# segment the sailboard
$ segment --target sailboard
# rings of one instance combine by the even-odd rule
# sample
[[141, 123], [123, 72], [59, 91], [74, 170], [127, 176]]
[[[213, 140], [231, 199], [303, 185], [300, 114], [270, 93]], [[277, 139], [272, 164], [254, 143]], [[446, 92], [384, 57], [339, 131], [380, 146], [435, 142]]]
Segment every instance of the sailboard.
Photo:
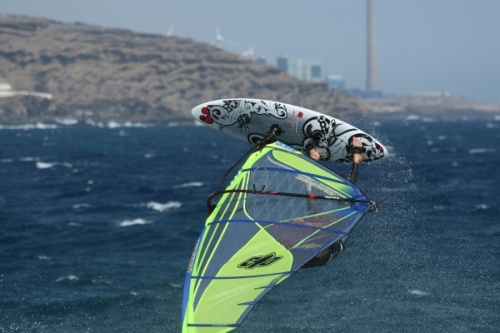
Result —
[[306, 156], [301, 152], [277, 140], [262, 147], [248, 156], [228, 186], [211, 196], [208, 203], [209, 215], [199, 237], [187, 269], [183, 295], [182, 318], [182, 333], [219, 333], [232, 331], [237, 328], [255, 305], [266, 293], [289, 277], [321, 252], [347, 235], [371, 208], [371, 203], [358, 187], [326, 167]]
[[229, 98], [206, 102], [194, 107], [191, 112], [197, 122], [229, 136], [249, 143], [253, 145], [258, 144], [263, 138], [271, 126], [278, 125], [283, 129], [280, 140], [297, 149], [304, 150], [310, 137], [318, 137], [318, 147], [321, 151], [320, 155], [322, 160], [348, 163], [352, 163], [352, 152], [349, 148], [355, 136], [362, 141], [363, 150], [362, 155], [363, 161], [368, 162], [378, 160], [388, 155], [388, 151], [377, 139], [356, 127], [344, 121], [325, 114], [298, 106], [280, 102], [259, 99], [243, 98]]

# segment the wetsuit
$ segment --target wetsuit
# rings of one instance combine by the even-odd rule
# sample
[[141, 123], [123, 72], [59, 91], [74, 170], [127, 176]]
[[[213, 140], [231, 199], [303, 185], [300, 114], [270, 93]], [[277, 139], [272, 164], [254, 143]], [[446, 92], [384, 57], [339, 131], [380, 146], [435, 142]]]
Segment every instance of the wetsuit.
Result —
[[314, 257], [304, 265], [303, 264], [302, 268], [310, 268], [322, 266], [324, 265], [337, 256], [341, 252], [345, 249], [345, 243], [347, 239], [347, 235], [340, 240], [336, 242], [329, 247], [322, 251], [321, 253]]

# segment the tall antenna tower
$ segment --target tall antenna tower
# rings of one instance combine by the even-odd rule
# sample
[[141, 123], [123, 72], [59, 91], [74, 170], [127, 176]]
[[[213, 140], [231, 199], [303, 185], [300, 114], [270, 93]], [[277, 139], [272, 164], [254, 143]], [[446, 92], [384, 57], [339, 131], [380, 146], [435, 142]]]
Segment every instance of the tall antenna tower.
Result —
[[367, 72], [366, 87], [366, 91], [369, 92], [377, 90], [377, 79], [376, 38], [376, 0], [367, 0]]

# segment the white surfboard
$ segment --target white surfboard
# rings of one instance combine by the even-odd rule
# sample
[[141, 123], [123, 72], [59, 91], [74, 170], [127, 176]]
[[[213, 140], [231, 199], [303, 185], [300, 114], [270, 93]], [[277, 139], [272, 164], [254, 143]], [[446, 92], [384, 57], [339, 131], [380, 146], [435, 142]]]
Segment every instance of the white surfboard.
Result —
[[338, 119], [304, 108], [284, 103], [264, 100], [240, 98], [233, 98], [207, 102], [193, 108], [192, 113], [193, 117], [202, 124], [235, 138], [255, 144], [260, 142], [273, 125], [279, 125], [283, 132], [278, 136], [279, 140], [298, 149], [304, 150], [307, 140], [313, 136], [320, 138], [318, 145], [321, 149], [321, 159], [339, 162], [352, 162], [352, 155], [349, 148], [353, 137], [360, 137], [363, 145], [363, 161], [371, 161], [380, 159], [387, 155], [386, 149], [375, 139], [366, 133], [355, 127]]

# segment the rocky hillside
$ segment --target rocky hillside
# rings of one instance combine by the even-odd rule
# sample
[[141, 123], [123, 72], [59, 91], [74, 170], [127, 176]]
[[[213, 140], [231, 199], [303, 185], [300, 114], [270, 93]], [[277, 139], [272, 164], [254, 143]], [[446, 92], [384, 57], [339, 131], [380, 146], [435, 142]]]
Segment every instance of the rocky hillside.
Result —
[[15, 90], [44, 92], [52, 94], [52, 100], [29, 96], [0, 97], [0, 124], [11, 124], [41, 121], [50, 122], [57, 118], [72, 118], [82, 122], [89, 121], [130, 121], [158, 123], [191, 119], [190, 112], [192, 107], [206, 101], [232, 97], [247, 97], [276, 100], [299, 105], [344, 118], [349, 118], [359, 113], [356, 100], [342, 93], [327, 89], [325, 84], [304, 82], [288, 76], [276, 68], [253, 62], [210, 45], [184, 38], [136, 33], [128, 30], [110, 29], [80, 24], [65, 24], [45, 19], [20, 16], [0, 15], [0, 75], [8, 80]]

